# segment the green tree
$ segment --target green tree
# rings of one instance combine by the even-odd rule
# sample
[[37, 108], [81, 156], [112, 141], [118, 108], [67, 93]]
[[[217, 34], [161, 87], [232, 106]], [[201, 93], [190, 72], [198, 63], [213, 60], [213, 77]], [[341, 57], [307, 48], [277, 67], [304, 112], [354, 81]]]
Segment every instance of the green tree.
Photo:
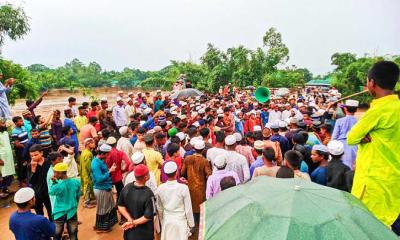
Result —
[[10, 4], [5, 4], [0, 7], [0, 48], [4, 44], [5, 38], [8, 37], [15, 41], [22, 38], [31, 30], [29, 25], [28, 18], [22, 8], [16, 8]]

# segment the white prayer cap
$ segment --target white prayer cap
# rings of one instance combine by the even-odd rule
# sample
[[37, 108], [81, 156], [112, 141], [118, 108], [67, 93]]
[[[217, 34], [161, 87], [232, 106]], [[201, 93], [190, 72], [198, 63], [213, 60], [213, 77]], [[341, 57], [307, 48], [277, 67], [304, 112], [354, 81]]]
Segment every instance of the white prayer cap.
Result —
[[195, 98], [196, 100], [200, 100], [200, 96], [196, 96]]
[[133, 95], [133, 92], [129, 92], [128, 95], [129, 96]]
[[155, 92], [160, 93], [161, 93], [161, 90], [158, 90]]
[[155, 130], [153, 129], [148, 130], [146, 133], [149, 134], [154, 134], [155, 132]]
[[235, 136], [236, 142], [240, 142], [242, 139], [242, 135], [239, 133], [237, 132], [233, 134]]
[[151, 113], [152, 111], [152, 109], [151, 108], [147, 108], [142, 112], [147, 115]]
[[254, 126], [254, 131], [261, 131], [262, 130], [261, 126], [257, 125]]
[[257, 149], [264, 149], [265, 145], [264, 141], [258, 140], [254, 142], [254, 148]]
[[302, 103], [297, 103], [298, 108], [299, 107], [303, 107], [305, 105]]
[[26, 203], [27, 202], [31, 200], [35, 195], [34, 190], [32, 188], [28, 187], [25, 187], [20, 189], [15, 193], [14, 198], [14, 202], [18, 204]]
[[167, 174], [171, 174], [177, 171], [177, 164], [173, 161], [169, 161], [165, 163], [164, 168], [164, 172]]
[[217, 112], [217, 114], [223, 114], [224, 113], [222, 109], [218, 109]]
[[195, 110], [196, 108], [196, 111], [199, 111], [201, 108], [201, 106], [196, 106]]
[[92, 138], [86, 138], [84, 141], [84, 145], [88, 144], [90, 142], [95, 140]]
[[181, 114], [180, 119], [183, 120], [187, 119], [186, 115], [182, 115]]
[[99, 148], [99, 150], [102, 152], [106, 152], [104, 153], [110, 152], [112, 148], [107, 144], [102, 144]]
[[153, 129], [155, 133], [159, 133], [158, 132], [162, 131], [162, 130], [161, 126], [155, 126]]
[[107, 138], [106, 143], [107, 144], [112, 145], [116, 143], [117, 142], [116, 138], [111, 136], [112, 137]]
[[194, 146], [197, 141], [199, 141], [203, 140], [198, 137], [194, 137], [190, 139], [190, 146], [191, 144], [194, 148]]
[[124, 101], [128, 102], [132, 101], [133, 103], [133, 99], [129, 98], [128, 98]]
[[196, 127], [196, 128], [200, 127], [200, 125], [198, 121], [197, 121], [192, 124], [192, 125]]
[[224, 117], [224, 115], [222, 114], [218, 114], [218, 117]]
[[318, 145], [314, 145], [312, 148], [313, 151], [319, 151], [329, 153], [329, 151], [328, 147], [322, 144], [316, 144]]
[[180, 105], [185, 106], [188, 104], [185, 102], [184, 102]]
[[193, 111], [191, 115], [192, 117], [193, 118], [194, 118], [198, 116], [198, 113], [194, 111], [194, 113]]
[[103, 97], [99, 100], [102, 102], [107, 102], [107, 98], [105, 97]]
[[352, 100], [350, 99], [345, 101], [345, 105], [348, 107], [358, 107], [359, 105], [359, 101], [356, 100]]
[[228, 135], [225, 139], [225, 144], [228, 146], [230, 146], [236, 143], [236, 139], [234, 135]]
[[177, 115], [179, 114], [175, 111], [170, 112], [171, 115]]
[[118, 91], [118, 94], [122, 94], [124, 92], [122, 91]]
[[193, 147], [197, 150], [201, 150], [205, 148], [205, 144], [204, 141], [200, 140], [197, 140], [194, 145]]
[[205, 109], [203, 108], [199, 110], [198, 113], [200, 114], [204, 114], [205, 113]]
[[185, 138], [185, 134], [182, 132], [178, 132], [175, 136], [179, 137], [180, 141], [183, 141]]
[[170, 109], [171, 112], [177, 109], [178, 107], [174, 105], [174, 107], [173, 105]]
[[116, 100], [118, 102], [124, 100], [120, 97], [117, 97]]
[[170, 121], [166, 121], [167, 125], [167, 126], [171, 126], [172, 124], [172, 122]]
[[132, 154], [131, 158], [132, 162], [136, 165], [142, 163], [144, 159], [144, 154], [141, 152], [138, 151], [136, 152], [133, 154]]
[[143, 93], [139, 92], [137, 94], [139, 95]]
[[214, 163], [215, 167], [220, 168], [225, 166], [227, 160], [225, 154], [221, 154], [221, 155], [216, 156], [214, 160]]
[[279, 127], [282, 128], [286, 128], [287, 127], [287, 123], [284, 121], [279, 121]]
[[336, 156], [340, 155], [344, 153], [344, 146], [342, 142], [335, 140], [333, 140], [329, 142], [327, 146], [330, 154]]

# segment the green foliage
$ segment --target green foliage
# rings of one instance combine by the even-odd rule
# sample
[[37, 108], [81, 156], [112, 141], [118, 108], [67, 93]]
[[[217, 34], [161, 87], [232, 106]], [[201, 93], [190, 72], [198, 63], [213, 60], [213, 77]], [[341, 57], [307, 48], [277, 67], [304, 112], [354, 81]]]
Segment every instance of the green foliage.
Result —
[[16, 8], [9, 4], [4, 5], [0, 6], [0, 48], [4, 43], [4, 41], [7, 36], [14, 41], [19, 39], [23, 37], [30, 29], [27, 16], [22, 8]]
[[37, 84], [33, 80], [30, 72], [18, 64], [14, 64], [13, 62], [8, 60], [0, 59], [0, 68], [3, 74], [4, 79], [12, 78], [16, 79], [14, 83], [13, 89], [9, 96], [9, 100], [10, 104], [14, 104], [16, 98], [35, 98], [38, 94], [39, 89]]
[[[335, 65], [336, 67], [332, 74], [333, 84], [341, 92], [343, 96], [346, 96], [358, 92], [362, 90], [363, 86], [366, 86], [366, 82], [368, 71], [374, 63], [385, 59], [382, 57], [370, 57], [366, 56], [358, 58], [354, 54], [346, 53], [336, 53], [331, 57], [332, 65]], [[371, 97], [367, 94], [363, 94], [354, 98], [357, 99], [363, 104], [367, 104], [371, 101]], [[400, 57], [395, 57], [394, 61], [400, 65]]]

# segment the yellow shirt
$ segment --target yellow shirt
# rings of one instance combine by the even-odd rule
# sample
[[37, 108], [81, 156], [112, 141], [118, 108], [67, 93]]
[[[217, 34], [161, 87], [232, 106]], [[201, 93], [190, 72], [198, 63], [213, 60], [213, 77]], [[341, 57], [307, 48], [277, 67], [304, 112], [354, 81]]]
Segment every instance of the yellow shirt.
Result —
[[[387, 96], [373, 100], [370, 108], [350, 131], [347, 137], [347, 143], [350, 145], [358, 144], [358, 151], [356, 161], [356, 168], [352, 190], [352, 194], [361, 200], [376, 217], [386, 225], [390, 226], [400, 214], [400, 192], [399, 188], [400, 178], [400, 102], [397, 95], [389, 95]], [[372, 139], [370, 143], [361, 144], [361, 141], [368, 133]]]
[[88, 123], [88, 120], [86, 116], [81, 116], [77, 115], [79, 116], [75, 117], [74, 122], [78, 130], [79, 131], [82, 127]]
[[158, 152], [151, 148], [144, 148], [142, 151], [145, 157], [146, 164], [149, 169], [150, 172], [153, 172], [157, 182], [157, 186], [160, 185], [160, 176], [161, 174], [160, 165], [161, 167], [164, 161], [162, 155]]

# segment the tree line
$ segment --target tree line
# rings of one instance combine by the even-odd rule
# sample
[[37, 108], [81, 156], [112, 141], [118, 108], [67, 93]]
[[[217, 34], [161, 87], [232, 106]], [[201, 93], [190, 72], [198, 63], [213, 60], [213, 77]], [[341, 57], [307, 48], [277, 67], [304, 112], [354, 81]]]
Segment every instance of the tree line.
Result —
[[[194, 87], [207, 92], [217, 92], [221, 86], [231, 83], [235, 86], [240, 87], [252, 86], [283, 87], [291, 88], [296, 87], [303, 87], [305, 83], [313, 79], [313, 75], [307, 68], [299, 68], [294, 65], [286, 66], [289, 59], [289, 48], [283, 43], [281, 34], [274, 28], [269, 28], [263, 36], [260, 46], [256, 49], [249, 49], [241, 45], [222, 50], [209, 43], [206, 51], [197, 62], [172, 60], [169, 65], [158, 71], [144, 71], [134, 68], [125, 68], [121, 71], [106, 71], [96, 61], [85, 64], [78, 59], [74, 59], [63, 66], [54, 68], [40, 64], [34, 64], [24, 67], [9, 60], [0, 57], [0, 68], [5, 78], [12, 77], [16, 78], [15, 88], [9, 97], [12, 104], [17, 98], [36, 98], [41, 91], [57, 88], [67, 88], [72, 90], [79, 88], [88, 89], [96, 87], [106, 87], [115, 86], [123, 88], [136, 88], [169, 90], [180, 74], [184, 74]], [[331, 64], [335, 66], [335, 70], [317, 78], [329, 78], [334, 79], [332, 83], [345, 95], [360, 91], [360, 87], [365, 85], [365, 81], [368, 69], [377, 61], [389, 58], [400, 64], [400, 56], [396, 55], [390, 56], [366, 56], [359, 57], [351, 53], [334, 53], [331, 58]], [[20, 39], [30, 31], [28, 19], [22, 8], [16, 8], [9, 4], [5, 4], [0, 7], [0, 48], [4, 43], [6, 36], [12, 40]], [[359, 98], [363, 102], [369, 101], [367, 97], [363, 96]], [[400, 91], [400, 85], [396, 88]]]

